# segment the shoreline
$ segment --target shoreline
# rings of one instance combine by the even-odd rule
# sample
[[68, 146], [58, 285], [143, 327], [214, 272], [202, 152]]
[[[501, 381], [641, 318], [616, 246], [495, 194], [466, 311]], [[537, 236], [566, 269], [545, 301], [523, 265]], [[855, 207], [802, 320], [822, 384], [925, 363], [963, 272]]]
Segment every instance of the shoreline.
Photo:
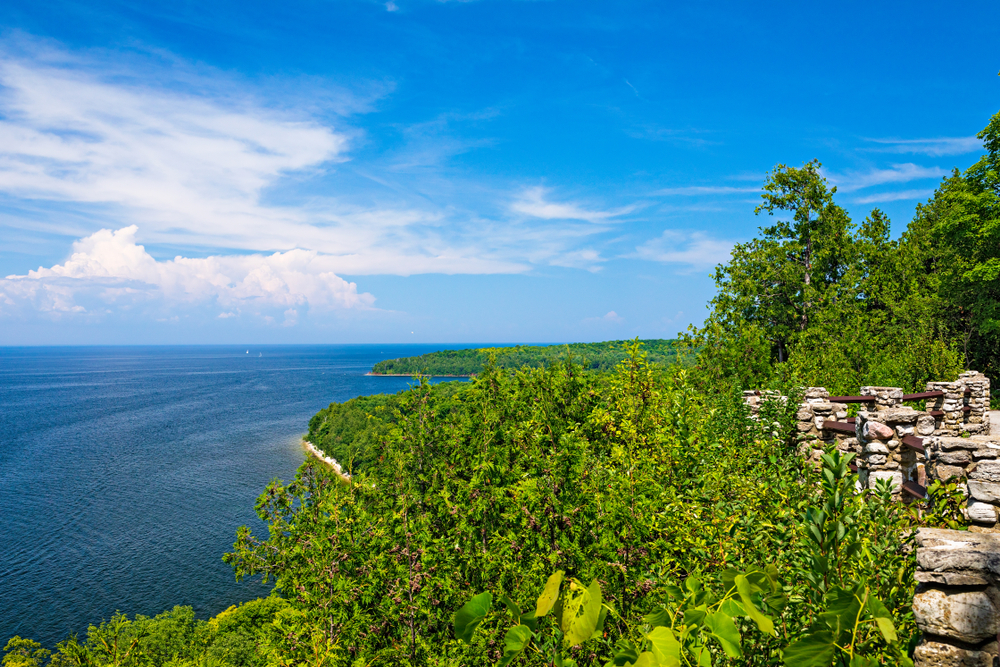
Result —
[[[381, 373], [367, 372], [365, 376], [388, 377], [413, 377], [415, 374], [409, 373]], [[460, 375], [442, 374], [416, 374], [417, 375], [425, 375], [432, 378], [438, 377], [449, 378], [470, 378], [475, 377], [475, 374]]]
[[301, 441], [303, 448], [307, 453], [333, 469], [333, 470], [341, 480], [350, 483], [352, 477], [343, 471], [341, 465], [335, 459], [327, 456], [317, 448], [310, 442], [303, 437]]

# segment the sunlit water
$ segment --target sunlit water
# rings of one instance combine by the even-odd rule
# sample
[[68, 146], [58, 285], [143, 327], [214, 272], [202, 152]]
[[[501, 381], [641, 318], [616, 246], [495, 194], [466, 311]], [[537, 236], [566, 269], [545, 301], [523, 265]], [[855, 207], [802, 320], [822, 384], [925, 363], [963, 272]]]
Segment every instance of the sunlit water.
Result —
[[220, 558], [232, 546], [238, 525], [264, 528], [252, 510], [256, 498], [272, 478], [290, 479], [305, 458], [300, 443], [311, 416], [331, 402], [368, 394], [399, 391], [411, 383], [408, 378], [365, 377], [364, 373], [378, 360], [424, 353], [442, 346], [300, 346], [208, 347], [0, 348], [0, 643], [17, 633], [49, 646], [119, 611], [152, 615], [178, 604], [191, 605], [202, 619], [233, 604], [268, 593], [258, 581], [236, 583], [231, 569]]

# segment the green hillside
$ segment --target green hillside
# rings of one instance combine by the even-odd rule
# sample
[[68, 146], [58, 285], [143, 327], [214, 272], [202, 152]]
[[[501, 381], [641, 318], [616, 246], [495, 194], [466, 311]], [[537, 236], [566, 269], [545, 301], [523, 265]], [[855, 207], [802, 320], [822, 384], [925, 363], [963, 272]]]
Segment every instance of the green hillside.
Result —
[[[594, 343], [578, 343], [543, 346], [518, 346], [439, 351], [423, 355], [381, 361], [372, 368], [372, 374], [385, 375], [405, 375], [424, 374], [440, 376], [470, 376], [480, 374], [491, 352], [496, 354], [496, 363], [499, 368], [515, 369], [524, 367], [541, 368], [552, 362], [572, 358], [574, 362], [589, 370], [609, 370], [626, 358], [625, 340]], [[641, 341], [651, 363], [666, 365], [682, 361], [688, 358], [683, 347], [679, 347], [676, 340], [654, 339]]]

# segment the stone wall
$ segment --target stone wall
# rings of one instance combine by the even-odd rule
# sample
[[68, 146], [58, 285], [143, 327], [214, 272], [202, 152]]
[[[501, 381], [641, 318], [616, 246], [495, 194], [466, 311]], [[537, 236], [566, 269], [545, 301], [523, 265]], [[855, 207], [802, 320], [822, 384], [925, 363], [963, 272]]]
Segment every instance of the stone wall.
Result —
[[935, 429], [935, 419], [928, 414], [905, 406], [891, 407], [876, 411], [862, 411], [858, 413], [855, 424], [857, 438], [860, 449], [858, 460], [858, 488], [863, 489], [874, 489], [879, 479], [890, 480], [895, 496], [900, 497], [904, 482], [913, 482], [925, 487], [928, 481], [924, 455], [919, 450], [904, 444], [903, 440], [908, 436], [922, 437], [932, 435]]
[[955, 481], [968, 499], [967, 512], [970, 521], [978, 526], [997, 527], [1000, 511], [1000, 436], [973, 436], [968, 438], [948, 436], [935, 436], [923, 440], [927, 457], [928, 480]]
[[852, 434], [846, 434], [823, 428], [826, 421], [840, 421], [847, 418], [847, 405], [842, 403], [830, 403], [829, 393], [824, 387], [806, 387], [803, 399], [796, 414], [797, 449], [800, 455], [817, 462], [825, 447], [835, 443], [840, 451], [855, 451], [857, 442]]
[[913, 655], [915, 667], [992, 667], [998, 663], [998, 647], [997, 636], [1000, 629], [1000, 535], [927, 528], [922, 528], [916, 534], [917, 588], [913, 603], [914, 617], [923, 636]]
[[951, 436], [959, 436], [964, 433], [985, 435], [990, 433], [989, 412], [990, 380], [977, 371], [968, 371], [961, 374], [955, 382], [927, 382], [925, 391], [942, 391], [946, 395], [925, 400], [925, 410], [929, 412], [940, 411], [944, 414], [937, 417], [937, 428], [936, 435]]

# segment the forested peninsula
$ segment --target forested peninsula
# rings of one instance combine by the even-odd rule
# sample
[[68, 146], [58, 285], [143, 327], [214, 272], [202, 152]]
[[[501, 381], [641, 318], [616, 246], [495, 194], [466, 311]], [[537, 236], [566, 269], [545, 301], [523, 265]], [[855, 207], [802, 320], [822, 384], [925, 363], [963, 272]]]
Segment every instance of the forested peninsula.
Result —
[[[617, 343], [593, 349], [623, 355], [609, 368], [593, 366], [570, 348], [541, 354], [545, 362], [513, 368], [487, 353], [483, 362], [473, 352], [449, 369], [477, 374], [473, 381], [432, 384], [422, 377], [407, 391], [332, 404], [309, 421], [309, 440], [352, 472], [347, 482], [313, 459], [304, 463], [293, 480], [268, 484], [255, 506], [263, 525], [239, 527], [232, 550], [223, 556], [238, 578], [259, 577], [276, 585], [272, 595], [200, 621], [184, 606], [154, 618], [116, 614], [50, 650], [20, 636], [7, 643], [4, 667], [246, 667], [477, 666], [644, 667], [732, 665], [806, 667], [912, 665], [921, 639], [914, 610], [917, 528], [967, 528], [971, 500], [954, 480], [936, 482], [903, 502], [887, 480], [862, 488], [851, 464], [856, 454], [829, 444], [820, 456], [804, 457], [797, 413], [804, 387], [825, 387], [833, 394], [855, 395], [865, 384], [921, 392], [928, 381], [955, 381], [965, 368], [1000, 377], [1000, 117], [997, 113], [979, 135], [985, 152], [972, 166], [945, 177], [898, 238], [890, 238], [890, 220], [880, 210], [854, 221], [815, 161], [799, 166], [778, 165], [766, 176], [757, 210], [763, 226], [714, 271], [717, 290], [704, 323], [685, 332], [679, 341], [695, 354], [688, 364], [655, 356], [680, 348], [673, 341]], [[994, 664], [996, 627], [952, 648], [965, 664]], [[986, 599], [979, 580], [963, 574], [970, 599]], [[743, 400], [747, 390], [765, 390], [756, 413]], [[972, 454], [946, 451], [950, 463], [970, 462]], [[429, 372], [429, 365], [399, 372]]]
[[[402, 375], [409, 376], [421, 374], [442, 377], [471, 377], [481, 373], [490, 356], [494, 357], [494, 365], [499, 368], [514, 369], [525, 367], [537, 368], [566, 359], [571, 359], [584, 368], [590, 370], [609, 370], [627, 357], [626, 341], [609, 341], [594, 343], [577, 343], [542, 346], [527, 346], [495, 347], [438, 351], [418, 356], [386, 360], [377, 363], [371, 370], [371, 375]], [[666, 365], [694, 360], [686, 347], [673, 340], [654, 339], [641, 341], [651, 363]]]

